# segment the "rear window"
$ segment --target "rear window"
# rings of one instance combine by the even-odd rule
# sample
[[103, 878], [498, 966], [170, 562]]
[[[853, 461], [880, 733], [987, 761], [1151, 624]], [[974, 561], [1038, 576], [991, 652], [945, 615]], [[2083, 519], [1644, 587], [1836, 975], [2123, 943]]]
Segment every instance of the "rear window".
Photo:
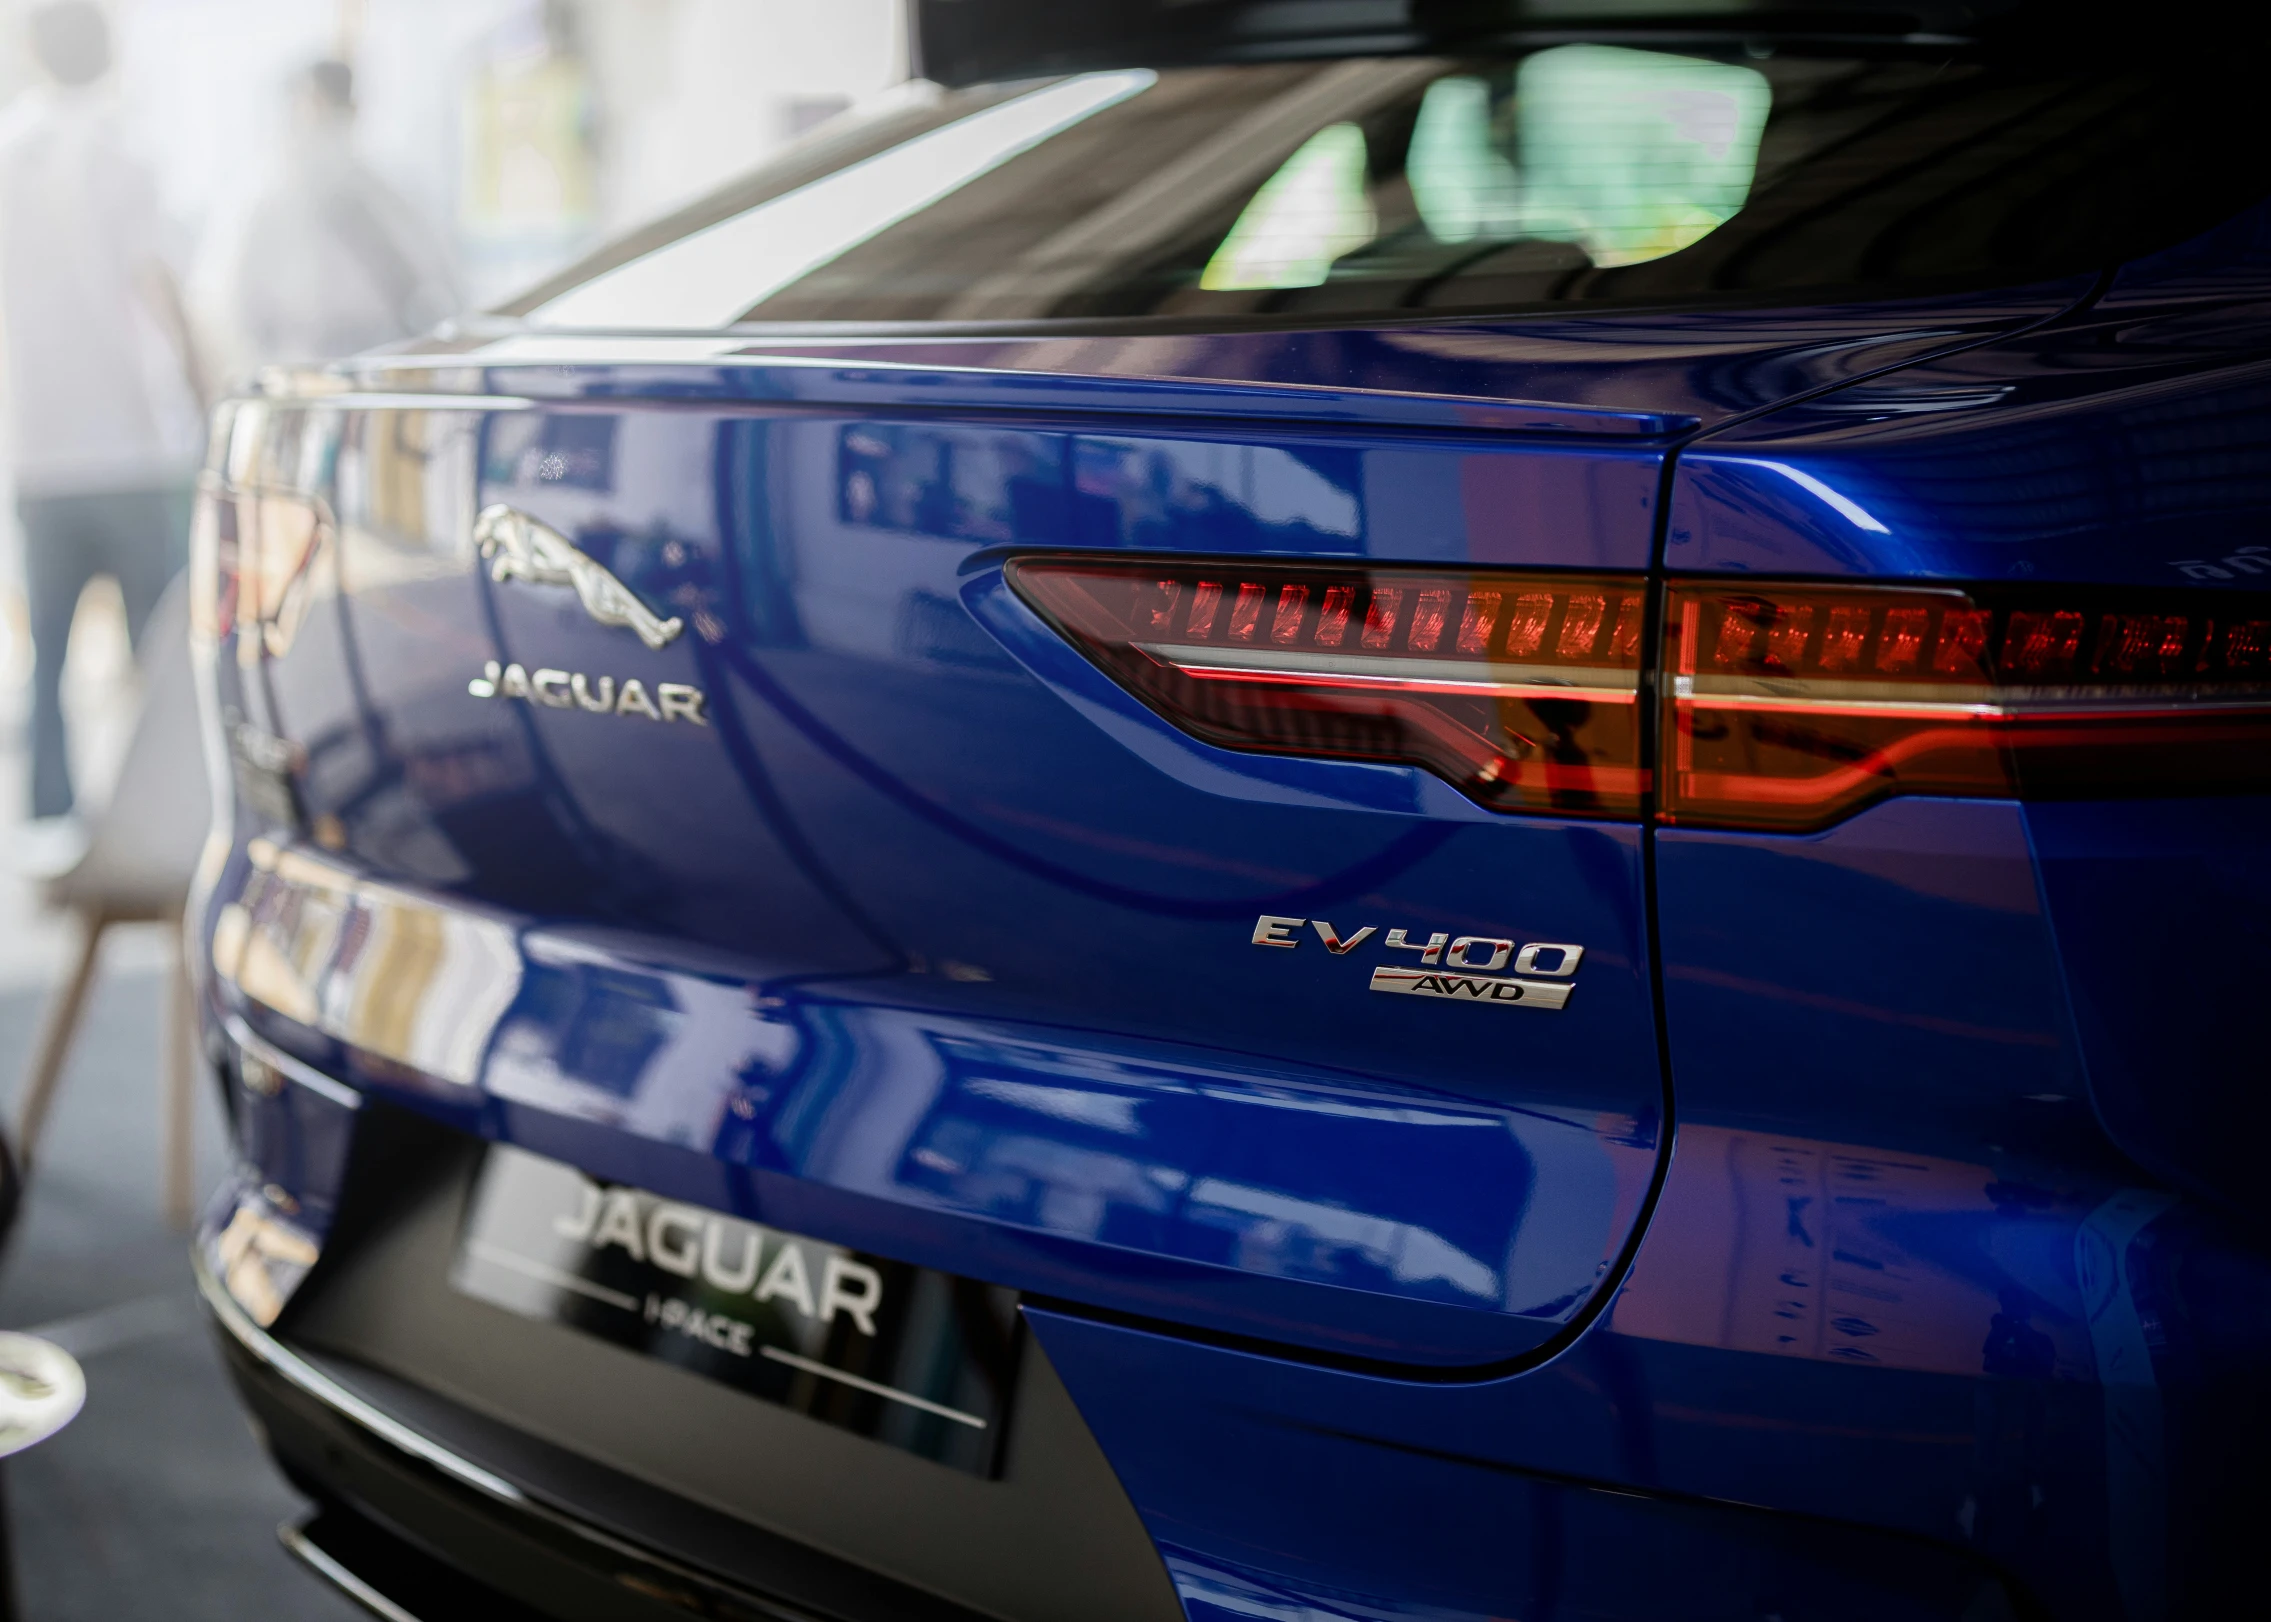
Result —
[[1101, 72], [948, 93], [916, 114], [832, 137], [836, 165], [817, 173], [808, 154], [609, 251], [504, 310], [547, 326], [708, 329], [745, 321], [961, 322], [1164, 317], [1196, 322], [1528, 308], [2010, 283], [2108, 265], [2205, 229], [2271, 192], [2265, 145], [2242, 114], [2260, 89], [2209, 64], [2041, 68], [1956, 56], [1830, 54], [1739, 46], [1683, 50], [1574, 42], [1491, 59], [1392, 58]]

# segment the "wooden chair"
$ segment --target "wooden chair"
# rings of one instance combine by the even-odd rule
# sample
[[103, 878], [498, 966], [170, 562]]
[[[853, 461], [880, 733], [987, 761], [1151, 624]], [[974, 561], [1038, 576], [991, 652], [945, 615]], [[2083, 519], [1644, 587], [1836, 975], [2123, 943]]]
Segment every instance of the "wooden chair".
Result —
[[85, 851], [73, 866], [43, 883], [45, 903], [76, 915], [79, 945], [74, 966], [47, 1009], [17, 1101], [16, 1150], [25, 1178], [31, 1175], [40, 1135], [82, 1018], [105, 934], [114, 924], [169, 924], [171, 970], [162, 1031], [163, 1201], [169, 1220], [187, 1227], [193, 1198], [192, 1122], [195, 1032], [182, 922], [189, 887], [211, 820], [211, 802], [188, 645], [186, 582], [178, 579], [153, 612], [144, 631], [140, 659], [144, 700], [110, 801], [91, 826]]

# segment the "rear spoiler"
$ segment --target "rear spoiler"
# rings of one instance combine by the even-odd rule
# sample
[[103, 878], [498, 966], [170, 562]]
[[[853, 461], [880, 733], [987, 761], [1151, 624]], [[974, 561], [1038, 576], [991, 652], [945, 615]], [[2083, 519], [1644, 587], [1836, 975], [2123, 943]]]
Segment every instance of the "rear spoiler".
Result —
[[909, 0], [914, 73], [949, 86], [1125, 67], [1165, 67], [1268, 60], [1476, 52], [1521, 41], [1544, 43], [1575, 37], [1735, 38], [1824, 36], [1852, 40], [1950, 41], [1971, 36], [1986, 19], [2018, 9], [2025, 0], [1662, 0], [1079, 0]]

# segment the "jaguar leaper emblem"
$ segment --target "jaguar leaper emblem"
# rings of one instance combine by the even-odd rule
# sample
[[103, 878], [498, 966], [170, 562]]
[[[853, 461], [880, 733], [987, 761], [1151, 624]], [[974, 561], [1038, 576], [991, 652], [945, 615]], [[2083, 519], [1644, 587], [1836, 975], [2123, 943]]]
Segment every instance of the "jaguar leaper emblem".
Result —
[[499, 583], [517, 579], [532, 584], [570, 586], [591, 618], [600, 624], [627, 627], [649, 648], [659, 650], [677, 638], [685, 626], [681, 617], [661, 618], [613, 574], [554, 529], [507, 505], [495, 504], [479, 512], [472, 533], [481, 558], [490, 561], [490, 578]]

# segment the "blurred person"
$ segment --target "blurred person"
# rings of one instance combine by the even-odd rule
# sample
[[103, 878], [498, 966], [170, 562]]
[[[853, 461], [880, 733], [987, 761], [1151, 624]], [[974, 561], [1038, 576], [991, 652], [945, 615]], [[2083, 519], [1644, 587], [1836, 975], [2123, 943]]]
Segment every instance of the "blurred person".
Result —
[[47, 77], [0, 113], [0, 362], [7, 392], [7, 447], [23, 535], [35, 678], [31, 720], [31, 828], [19, 839], [18, 854], [44, 866], [44, 847], [64, 861], [77, 832], [60, 694], [67, 642], [80, 593], [99, 574], [116, 579], [136, 641], [184, 550], [189, 489], [201, 446], [204, 391], [178, 288], [164, 251], [165, 225], [153, 176], [130, 152], [108, 82], [113, 50], [105, 14], [90, 0], [53, 0], [28, 14], [31, 53]]
[[315, 62], [291, 79], [290, 134], [278, 172], [242, 219], [222, 272], [220, 319], [233, 362], [249, 371], [263, 365], [327, 360], [425, 332], [459, 306], [449, 249], [409, 204], [359, 157], [352, 146], [356, 113], [352, 68], [342, 61]]

